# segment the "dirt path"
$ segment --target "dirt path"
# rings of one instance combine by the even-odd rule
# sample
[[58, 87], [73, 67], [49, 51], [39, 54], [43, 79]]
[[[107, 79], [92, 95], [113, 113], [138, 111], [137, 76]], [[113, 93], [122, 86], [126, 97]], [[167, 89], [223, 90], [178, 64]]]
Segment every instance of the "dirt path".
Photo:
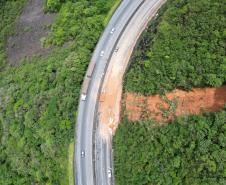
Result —
[[189, 114], [199, 114], [204, 111], [209, 112], [213, 112], [221, 110], [224, 106], [226, 102], [226, 86], [223, 86], [219, 88], [194, 88], [193, 90], [188, 92], [180, 90], [175, 90], [169, 93], [164, 97], [160, 97], [159, 95], [144, 97], [146, 96], [139, 95], [132, 93], [126, 93], [124, 102], [127, 116], [130, 120], [134, 121], [142, 119], [154, 119], [159, 122], [169, 122], [173, 120], [177, 116]]
[[46, 49], [42, 48], [40, 39], [43, 37], [47, 36], [50, 30], [49, 25], [53, 22], [56, 15], [54, 14], [44, 14], [43, 6], [44, 2], [44, 0], [29, 0], [28, 4], [27, 5], [24, 9], [22, 14], [19, 19], [16, 26], [16, 32], [15, 36], [10, 37], [7, 42], [6, 51], [8, 59], [8, 63], [11, 65], [18, 65], [23, 58], [27, 57], [31, 57], [35, 55], [44, 55], [48, 54], [51, 49], [51, 48]]

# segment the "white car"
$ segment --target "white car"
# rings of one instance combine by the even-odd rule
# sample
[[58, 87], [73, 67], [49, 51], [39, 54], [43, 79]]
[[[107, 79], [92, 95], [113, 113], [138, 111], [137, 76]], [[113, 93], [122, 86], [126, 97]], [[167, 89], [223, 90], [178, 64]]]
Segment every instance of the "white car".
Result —
[[110, 33], [111, 34], [113, 34], [115, 30], [115, 28], [113, 27]]
[[111, 178], [112, 176], [112, 172], [110, 168], [107, 172], [108, 176], [108, 178]]
[[104, 55], [104, 51], [101, 51], [100, 56], [103, 57]]
[[86, 94], [82, 94], [81, 96], [81, 100], [84, 101], [86, 100]]
[[85, 151], [83, 149], [81, 152], [81, 157], [84, 158], [85, 156]]

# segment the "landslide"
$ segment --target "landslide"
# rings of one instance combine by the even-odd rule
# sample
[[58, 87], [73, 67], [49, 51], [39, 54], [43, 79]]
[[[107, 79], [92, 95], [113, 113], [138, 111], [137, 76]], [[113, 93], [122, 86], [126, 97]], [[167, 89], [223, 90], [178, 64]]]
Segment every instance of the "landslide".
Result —
[[226, 104], [226, 86], [215, 88], [194, 88], [190, 91], [177, 90], [167, 93], [163, 96], [158, 95], [146, 96], [141, 95], [133, 93], [125, 93], [125, 99], [123, 105], [125, 108], [125, 113], [130, 121], [147, 120], [153, 119], [161, 124], [167, 122], [172, 122], [176, 117], [194, 114], [198, 115], [204, 112], [216, 112], [222, 110]]

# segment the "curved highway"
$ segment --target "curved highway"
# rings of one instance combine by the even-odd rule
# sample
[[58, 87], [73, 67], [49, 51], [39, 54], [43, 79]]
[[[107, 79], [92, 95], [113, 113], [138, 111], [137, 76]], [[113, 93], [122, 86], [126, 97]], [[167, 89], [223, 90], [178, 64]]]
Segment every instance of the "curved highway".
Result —
[[[94, 52], [84, 80], [80, 99], [77, 119], [76, 140], [75, 144], [74, 161], [75, 184], [80, 185], [103, 185], [114, 184], [111, 142], [111, 138], [106, 141], [100, 136], [99, 127], [100, 124], [99, 119], [99, 115], [102, 112], [98, 112], [99, 104], [99, 97], [105, 76], [112, 57], [116, 52], [117, 47], [122, 53], [124, 49], [125, 56], [119, 55], [122, 57], [129, 58], [139, 36], [144, 29], [147, 23], [155, 14], [160, 7], [166, 0], [124, 0], [120, 5], [114, 14], [99, 41]], [[124, 46], [123, 48], [123, 43], [128, 43]]]

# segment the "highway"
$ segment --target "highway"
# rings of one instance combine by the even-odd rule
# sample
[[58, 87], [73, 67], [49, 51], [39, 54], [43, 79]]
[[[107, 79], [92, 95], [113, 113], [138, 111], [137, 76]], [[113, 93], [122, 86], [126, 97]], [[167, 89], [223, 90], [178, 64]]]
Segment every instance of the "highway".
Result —
[[[75, 184], [80, 185], [103, 185], [114, 184], [113, 171], [113, 159], [111, 143], [111, 137], [107, 140], [102, 138], [100, 132], [100, 127], [102, 123], [98, 120], [101, 112], [99, 112], [99, 98], [102, 87], [108, 68], [114, 64], [112, 58], [117, 56], [119, 53], [118, 60], [126, 59], [126, 64], [128, 64], [129, 58], [135, 45], [137, 40], [147, 24], [151, 17], [155, 16], [156, 12], [165, 1], [166, 0], [124, 0], [120, 5], [112, 17], [97, 45], [94, 52], [83, 83], [79, 105], [77, 119], [76, 137], [74, 157], [74, 162]], [[120, 47], [116, 56], [115, 52], [115, 47]]]

